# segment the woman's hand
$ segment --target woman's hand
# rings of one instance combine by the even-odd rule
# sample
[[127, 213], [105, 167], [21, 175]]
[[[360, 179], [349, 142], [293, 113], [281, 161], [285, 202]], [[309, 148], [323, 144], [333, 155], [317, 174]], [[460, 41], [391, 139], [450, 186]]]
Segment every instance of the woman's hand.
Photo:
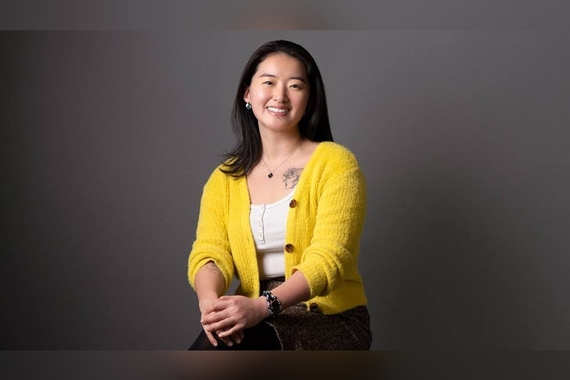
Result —
[[[206, 314], [210, 307], [210, 305], [218, 299], [214, 297], [213, 298], [201, 299], [199, 302], [199, 307], [201, 314], [201, 320], [203, 320]], [[202, 322], [203, 329], [208, 339], [213, 346], [217, 346], [218, 344], [216, 339], [212, 333], [206, 327]], [[223, 342], [227, 344], [225, 341]]]
[[200, 309], [202, 313], [201, 323], [210, 341], [215, 345], [212, 341], [214, 331], [225, 345], [231, 346], [235, 343], [240, 344], [244, 336], [243, 330], [247, 328], [255, 326], [269, 315], [266, 300], [262, 297], [252, 299], [247, 297], [233, 295], [235, 296], [223, 296], [215, 300], [205, 303], [202, 310], [202, 301], [200, 304]]
[[219, 299], [214, 297], [201, 300], [200, 299], [199, 306], [201, 312], [201, 323], [206, 336], [210, 342], [214, 346], [218, 346], [218, 341], [214, 335], [214, 331], [218, 337], [224, 344], [231, 347], [234, 343], [239, 344], [243, 339], [244, 335], [243, 331], [237, 331], [229, 336], [224, 335], [221, 337], [218, 335], [224, 331], [220, 330], [215, 330], [209, 327], [204, 323], [202, 321], [207, 320], [206, 316], [210, 310], [214, 308], [213, 304]]

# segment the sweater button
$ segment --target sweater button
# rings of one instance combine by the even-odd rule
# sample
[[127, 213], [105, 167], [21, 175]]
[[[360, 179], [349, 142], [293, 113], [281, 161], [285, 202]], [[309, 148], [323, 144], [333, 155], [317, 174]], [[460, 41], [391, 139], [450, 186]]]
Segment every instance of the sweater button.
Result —
[[318, 304], [316, 303], [311, 303], [310, 306], [310, 311], [313, 312], [318, 312], [319, 310]]
[[294, 199], [292, 199], [289, 204], [290, 209], [291, 208], [295, 208], [297, 205], [297, 201]]
[[285, 248], [284, 246], [286, 252], [291, 253], [294, 251], [294, 247], [293, 244], [289, 244], [291, 243], [287, 244], [286, 243]]

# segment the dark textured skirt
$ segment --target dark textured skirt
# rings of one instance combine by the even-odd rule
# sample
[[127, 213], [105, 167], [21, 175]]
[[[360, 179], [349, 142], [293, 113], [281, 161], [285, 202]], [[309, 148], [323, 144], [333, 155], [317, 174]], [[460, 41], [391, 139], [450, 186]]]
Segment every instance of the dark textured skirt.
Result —
[[[319, 312], [309, 311], [305, 305], [303, 303], [287, 308], [276, 317], [266, 319], [264, 323], [269, 324], [275, 330], [283, 350], [370, 350], [372, 338], [370, 327], [370, 317], [366, 306], [359, 306], [341, 313], [330, 315], [326, 315]], [[261, 290], [271, 290], [283, 282], [283, 278], [261, 282]]]

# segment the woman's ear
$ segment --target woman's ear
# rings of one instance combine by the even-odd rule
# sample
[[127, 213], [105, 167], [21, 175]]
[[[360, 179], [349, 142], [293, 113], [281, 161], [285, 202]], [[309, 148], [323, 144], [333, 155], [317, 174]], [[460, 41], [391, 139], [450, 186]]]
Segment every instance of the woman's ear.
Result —
[[250, 92], [249, 88], [250, 87], [246, 88], [243, 99], [244, 99], [245, 102], [250, 102]]

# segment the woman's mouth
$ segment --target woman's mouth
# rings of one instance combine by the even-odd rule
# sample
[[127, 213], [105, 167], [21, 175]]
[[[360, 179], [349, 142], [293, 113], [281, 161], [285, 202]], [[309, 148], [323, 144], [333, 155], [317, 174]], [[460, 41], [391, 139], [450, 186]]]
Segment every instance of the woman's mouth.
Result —
[[287, 108], [281, 108], [273, 107], [269, 106], [271, 107], [267, 107], [267, 110], [277, 115], [283, 115], [287, 114], [290, 110]]

